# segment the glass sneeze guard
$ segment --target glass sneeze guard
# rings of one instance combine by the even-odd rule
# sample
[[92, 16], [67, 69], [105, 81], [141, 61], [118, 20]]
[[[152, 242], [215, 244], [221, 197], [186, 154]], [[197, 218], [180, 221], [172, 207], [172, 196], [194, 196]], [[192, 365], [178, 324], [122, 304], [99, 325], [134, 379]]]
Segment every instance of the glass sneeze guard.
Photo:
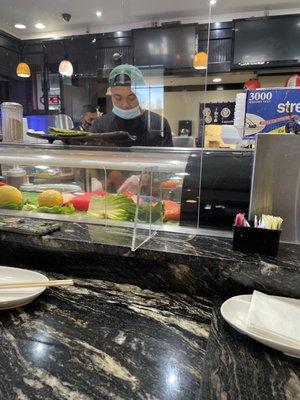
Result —
[[[25, 217], [87, 224], [92, 238], [105, 243], [129, 247], [134, 251], [155, 235], [158, 231], [171, 232], [183, 233], [184, 226], [180, 226], [180, 215], [183, 183], [185, 178], [187, 162], [190, 156], [190, 150], [174, 149], [134, 148], [118, 151], [116, 149], [86, 148], [71, 146], [67, 149], [49, 145], [17, 145], [1, 144], [0, 149], [1, 174], [9, 186], [15, 186], [22, 194], [22, 204], [11, 204], [0, 202], [0, 215], [7, 216]], [[23, 182], [17, 182], [9, 177], [16, 166], [23, 171]], [[53, 202], [48, 199], [49, 190], [60, 192], [64, 201]], [[196, 233], [196, 226], [194, 230], [189, 227], [189, 238]], [[8, 202], [14, 202], [13, 196]], [[183, 234], [182, 240], [186, 240]]]

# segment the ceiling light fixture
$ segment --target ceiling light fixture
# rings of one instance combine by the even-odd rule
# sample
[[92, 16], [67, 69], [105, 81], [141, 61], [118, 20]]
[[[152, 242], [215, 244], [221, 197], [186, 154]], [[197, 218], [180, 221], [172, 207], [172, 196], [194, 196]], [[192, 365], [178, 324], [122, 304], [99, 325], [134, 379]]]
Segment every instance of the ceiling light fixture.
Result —
[[24, 78], [29, 78], [31, 75], [31, 71], [29, 65], [25, 62], [21, 62], [17, 65], [16, 72], [17, 76]]
[[69, 59], [66, 47], [65, 41], [62, 42], [64, 47], [65, 53], [63, 60], [60, 62], [59, 67], [59, 73], [63, 76], [67, 77], [71, 77], [72, 76], [74, 71], [72, 63], [69, 60]]
[[20, 29], [26, 29], [26, 25], [17, 23], [17, 24], [14, 25], [15, 28]]
[[101, 11], [97, 11], [96, 14], [97, 17], [101, 17], [102, 16], [102, 12]]
[[222, 81], [222, 78], [216, 77], [218, 78], [214, 78], [213, 81], [213, 82], [218, 83]]
[[37, 29], [42, 30], [46, 28], [46, 26], [42, 23], [36, 23], [35, 26]]
[[73, 70], [73, 66], [71, 62], [69, 60], [65, 59], [61, 61], [59, 65], [59, 73], [63, 76], [70, 77], [72, 76], [74, 71]]
[[218, 0], [210, 0], [210, 4], [213, 5], [215, 5], [217, 1]]
[[74, 71], [73, 65], [72, 64], [70, 60], [69, 62], [69, 58], [67, 50], [65, 41], [63, 39], [62, 43], [64, 47], [65, 51], [65, 54], [63, 59], [60, 63], [58, 67], [58, 72], [63, 76], [71, 77], [73, 75]]
[[199, 52], [197, 53], [196, 53], [193, 61], [193, 65], [194, 69], [204, 70], [207, 69], [208, 61], [208, 57], [207, 53], [203, 52]]

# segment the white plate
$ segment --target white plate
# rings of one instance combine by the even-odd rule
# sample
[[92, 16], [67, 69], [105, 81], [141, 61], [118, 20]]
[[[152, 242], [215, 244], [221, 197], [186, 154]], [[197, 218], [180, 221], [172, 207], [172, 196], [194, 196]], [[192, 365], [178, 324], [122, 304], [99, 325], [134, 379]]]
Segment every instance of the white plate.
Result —
[[[0, 289], [0, 310], [3, 310], [22, 306], [29, 303], [44, 291], [46, 287], [36, 287], [34, 288], [6, 289]], [[16, 281], [20, 282], [27, 281], [48, 281], [48, 278], [40, 273], [28, 270], [16, 268], [0, 266], [0, 283], [11, 283]]]
[[[223, 317], [230, 325], [241, 333], [245, 334], [263, 344], [270, 347], [280, 351], [289, 356], [293, 357], [300, 358], [300, 348], [296, 347], [287, 340], [283, 338], [277, 339], [269, 338], [268, 336], [255, 334], [247, 331], [247, 318], [252, 296], [253, 295], [239, 295], [231, 298], [224, 302], [221, 307], [221, 313]], [[291, 302], [299, 304], [299, 300], [294, 299], [290, 299]]]

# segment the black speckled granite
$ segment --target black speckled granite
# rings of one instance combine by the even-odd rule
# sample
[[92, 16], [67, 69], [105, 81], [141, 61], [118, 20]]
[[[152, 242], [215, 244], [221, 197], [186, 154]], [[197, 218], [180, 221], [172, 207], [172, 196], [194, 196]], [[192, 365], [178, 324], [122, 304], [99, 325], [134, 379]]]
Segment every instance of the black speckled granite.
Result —
[[[220, 319], [219, 305], [206, 298], [188, 296], [184, 294], [154, 292], [131, 285], [114, 283], [95, 279], [76, 279], [76, 287], [48, 289], [31, 304], [15, 310], [1, 311], [0, 316], [1, 343], [0, 352], [0, 399], [11, 400], [109, 400], [274, 400], [298, 400], [300, 395], [300, 372], [298, 363], [237, 333]], [[69, 275], [47, 273], [49, 278], [69, 278]]]
[[[7, 400], [64, 399], [68, 400], [143, 399], [155, 400], [190, 399], [201, 399], [201, 391], [205, 352], [210, 327], [211, 301], [201, 298], [193, 299], [185, 295], [170, 293], [155, 293], [135, 286], [118, 284], [92, 279], [76, 280], [76, 287], [49, 289], [31, 304], [19, 309], [0, 313], [1, 344], [0, 353], [0, 369], [1, 373], [0, 398]], [[49, 277], [60, 278], [67, 277], [60, 274], [48, 274]]]
[[[60, 271], [62, 267], [68, 266], [72, 272], [84, 277], [95, 277], [116, 282], [133, 284], [145, 288], [162, 291], [168, 290], [182, 292], [192, 295], [198, 294], [211, 296], [220, 295], [249, 293], [254, 289], [260, 290], [266, 293], [290, 296], [300, 298], [300, 246], [281, 244], [278, 258], [242, 254], [233, 251], [230, 239], [200, 236], [185, 242], [177, 235], [173, 236], [173, 241], [163, 239], [162, 234], [157, 235], [149, 242], [145, 243], [143, 247], [133, 252], [126, 246], [113, 246], [109, 244], [113, 230], [103, 232], [103, 228], [92, 226], [88, 227], [77, 224], [64, 224], [61, 231], [47, 236], [37, 237], [27, 236], [0, 232], [0, 248], [4, 264], [19, 266], [41, 267], [53, 271]], [[131, 242], [129, 234], [127, 246]]]
[[212, 316], [212, 323], [206, 355], [205, 364], [205, 372], [203, 382], [202, 398], [209, 400], [300, 400], [300, 360], [288, 357], [279, 352], [265, 346], [239, 333], [229, 326], [223, 319], [220, 313], [220, 304], [214, 306]]
[[64, 399], [69, 400], [136, 400], [300, 400], [300, 364], [236, 332], [223, 321], [219, 313], [220, 296], [230, 297], [235, 294], [249, 293], [255, 288], [267, 292], [300, 297], [300, 251], [298, 246], [282, 245], [277, 259], [243, 255], [232, 251], [230, 240], [211, 237], [198, 237], [182, 243], [176, 235], [173, 241], [165, 241], [159, 235], [135, 252], [131, 252], [127, 246], [110, 246], [111, 232], [100, 239], [98, 228], [65, 223], [61, 231], [48, 236], [36, 237], [0, 232], [1, 264], [25, 267], [45, 271], [50, 278], [75, 278], [76, 286], [48, 290], [31, 304], [23, 308], [0, 312], [1, 345], [0, 350], [0, 400]]

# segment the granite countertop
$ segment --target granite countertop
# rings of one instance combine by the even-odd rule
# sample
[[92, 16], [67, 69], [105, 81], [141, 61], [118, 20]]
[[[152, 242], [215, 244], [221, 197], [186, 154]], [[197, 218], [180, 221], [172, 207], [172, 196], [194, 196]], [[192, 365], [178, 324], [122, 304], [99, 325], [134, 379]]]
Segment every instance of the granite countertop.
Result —
[[[11, 265], [32, 265], [38, 268], [41, 260], [45, 268], [52, 270], [55, 264], [59, 270], [59, 265], [72, 264], [72, 269], [89, 270], [91, 276], [96, 272], [101, 279], [128, 283], [162, 291], [166, 290], [183, 292], [192, 295], [199, 293], [212, 297], [216, 292], [220, 295], [248, 293], [255, 289], [268, 293], [300, 298], [300, 246], [281, 243], [278, 258], [245, 254], [233, 251], [231, 239], [208, 236], [198, 236], [171, 234], [159, 233], [134, 252], [130, 250], [132, 232], [98, 226], [90, 226], [73, 223], [63, 223], [60, 231], [44, 236], [33, 236], [4, 232], [0, 232], [0, 249], [4, 263]], [[117, 239], [120, 245], [112, 245]]]
[[261, 344], [241, 334], [227, 324], [222, 317], [219, 310], [222, 303], [218, 302], [213, 306], [212, 315], [212, 324], [209, 337], [205, 361], [205, 370], [202, 387], [202, 398], [206, 400], [300, 400], [300, 360], [286, 356], [282, 353]]
[[[7, 400], [64, 399], [73, 400], [107, 399], [183, 400], [298, 400], [300, 396], [300, 364], [237, 333], [222, 321], [219, 314], [219, 303], [204, 297], [168, 292], [156, 292], [131, 285], [110, 282], [98, 279], [77, 278], [75, 287], [48, 289], [32, 303], [22, 308], [0, 312], [2, 346], [0, 350], [0, 365], [1, 373], [0, 398]], [[70, 278], [71, 274], [46, 273], [51, 278]]]
[[118, 233], [101, 228], [65, 223], [59, 232], [39, 237], [0, 231], [1, 264], [41, 270], [50, 278], [74, 278], [77, 286], [48, 289], [31, 304], [19, 309], [0, 312], [0, 324], [2, 343], [0, 350], [0, 368], [2, 375], [0, 386], [0, 399], [11, 400], [59, 399], [74, 400], [110, 399], [125, 400], [300, 400], [300, 362], [264, 346], [236, 332], [220, 316], [220, 306], [222, 301], [236, 294], [251, 293], [255, 288], [266, 293], [300, 297], [300, 246], [281, 244], [278, 258], [249, 255], [233, 252], [230, 239], [200, 236], [195, 238], [172, 235], [166, 241], [163, 234], [159, 234], [133, 253], [129, 247], [132, 236], [123, 235], [119, 247], [111, 244]]
[[[156, 293], [129, 285], [121, 285], [94, 279], [78, 279], [74, 287], [49, 289], [31, 304], [19, 309], [1, 312], [0, 317], [2, 344], [0, 351], [0, 367], [1, 373], [0, 398], [5, 400], [16, 399], [28, 400], [41, 399], [65, 399], [69, 400], [110, 399], [200, 399], [205, 352], [210, 326], [211, 302], [204, 298], [192, 299], [185, 295]], [[46, 274], [50, 277], [66, 278], [60, 274]]]

